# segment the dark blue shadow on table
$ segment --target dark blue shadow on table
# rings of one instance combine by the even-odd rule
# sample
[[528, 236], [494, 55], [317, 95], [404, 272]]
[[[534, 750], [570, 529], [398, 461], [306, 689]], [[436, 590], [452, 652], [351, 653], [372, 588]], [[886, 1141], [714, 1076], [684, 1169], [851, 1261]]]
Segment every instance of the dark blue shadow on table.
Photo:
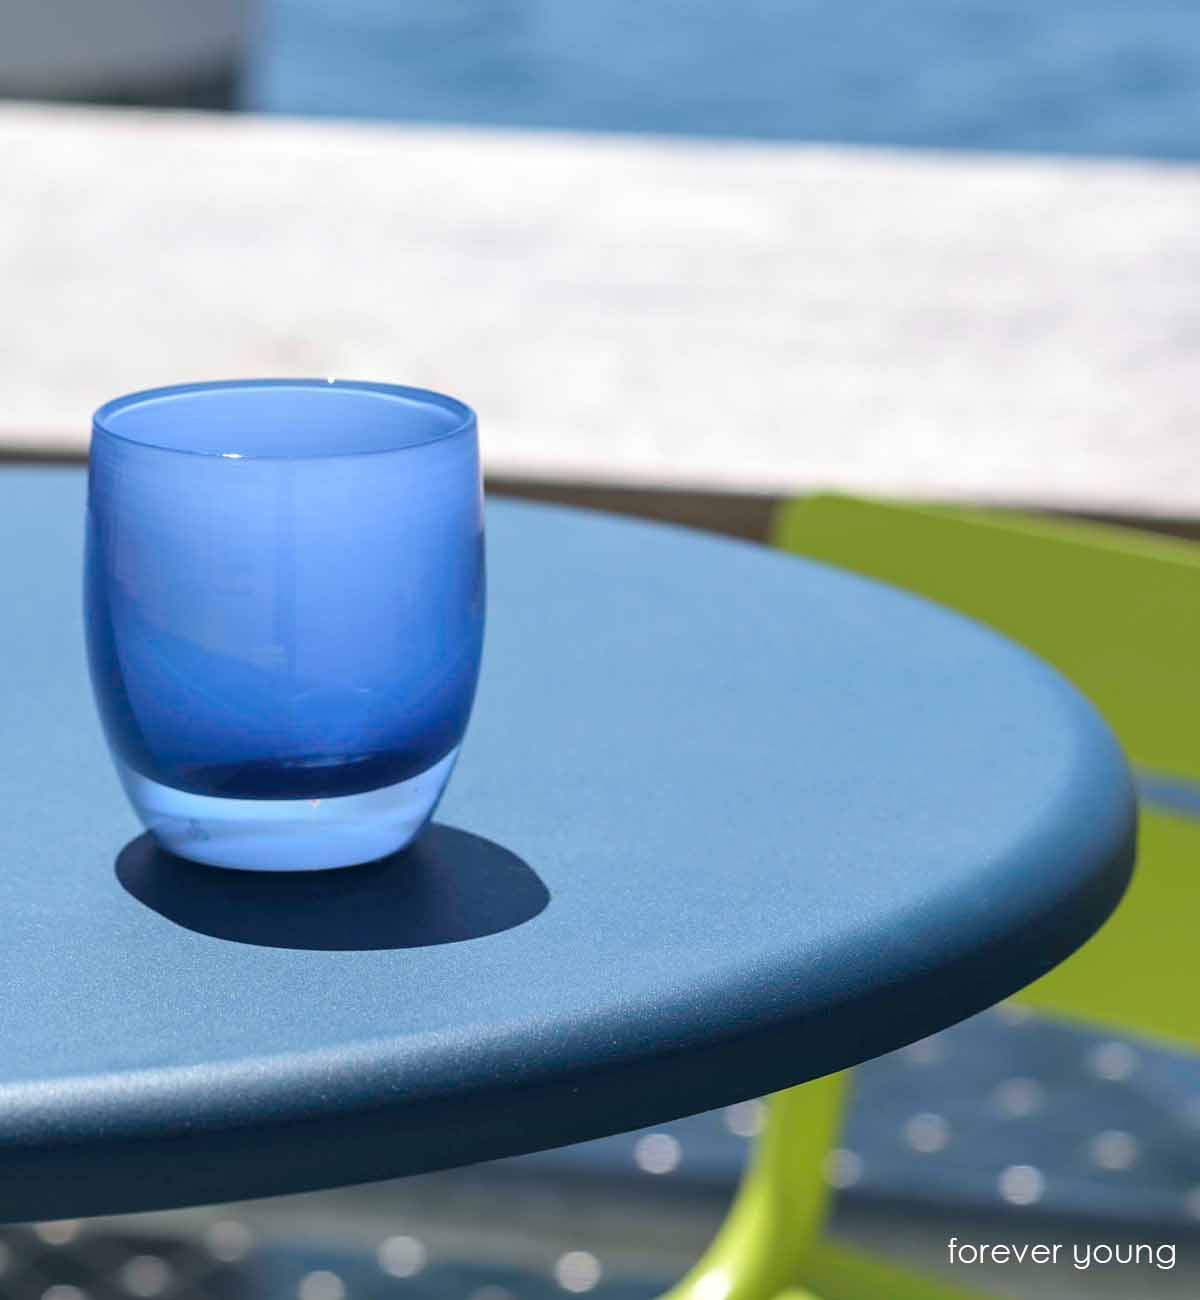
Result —
[[243, 872], [190, 863], [163, 851], [148, 834], [131, 841], [116, 858], [116, 875], [127, 892], [160, 915], [195, 932], [238, 943], [290, 949], [352, 951], [412, 948], [460, 942], [512, 929], [539, 914], [550, 902], [550, 893], [538, 874], [516, 854], [485, 838], [446, 825], [434, 824], [406, 851], [353, 869], [309, 872]]

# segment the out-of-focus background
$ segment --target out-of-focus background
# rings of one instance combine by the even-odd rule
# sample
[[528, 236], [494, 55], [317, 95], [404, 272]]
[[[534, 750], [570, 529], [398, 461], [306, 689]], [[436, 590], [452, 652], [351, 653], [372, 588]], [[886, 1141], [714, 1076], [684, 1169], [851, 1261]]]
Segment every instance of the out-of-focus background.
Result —
[[1191, 377], [1200, 318], [1191, 278], [1199, 255], [1196, 155], [1200, 148], [1200, 20], [1183, 0], [1088, 0], [819, 4], [814, 0], [566, 5], [526, 0], [210, 0], [0, 0], [0, 115], [6, 203], [0, 209], [0, 270], [8, 310], [0, 321], [0, 445], [10, 453], [81, 455], [90, 408], [112, 393], [160, 382], [241, 374], [383, 375], [464, 393], [482, 410], [489, 473], [515, 490], [564, 489], [620, 507], [673, 513], [760, 535], [770, 501], [820, 486], [1187, 522], [1200, 510], [1190, 442], [1199, 400]]
[[[808, 0], [608, 0], [0, 0], [0, 458], [82, 461], [91, 409], [114, 393], [164, 382], [258, 374], [376, 378], [449, 389], [478, 407], [491, 489], [650, 515], [764, 541], [777, 503], [818, 488], [1081, 516], [1200, 537], [1200, 11], [1186, 0], [867, 0], [835, 6]], [[133, 1218], [0, 1229], [0, 1297], [65, 1300], [137, 1296], [235, 1298], [651, 1296], [681, 1273], [717, 1225], [763, 1112], [751, 1102], [660, 1129], [487, 1167], [316, 1196]], [[858, 1070], [852, 1115], [826, 1173], [837, 1194], [834, 1230], [937, 1272], [949, 1232], [986, 1239], [1176, 1242], [1180, 1261], [1171, 1272], [976, 1269], [967, 1281], [1014, 1297], [1195, 1296], [1200, 1288], [1200, 1066], [1187, 1055], [1000, 1010]]]

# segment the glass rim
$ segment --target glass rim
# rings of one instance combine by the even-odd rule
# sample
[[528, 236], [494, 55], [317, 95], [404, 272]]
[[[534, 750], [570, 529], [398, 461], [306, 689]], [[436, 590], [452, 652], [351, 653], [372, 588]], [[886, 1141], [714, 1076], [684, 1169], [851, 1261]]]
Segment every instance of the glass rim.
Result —
[[[188, 382], [138, 390], [112, 398], [97, 408], [92, 415], [92, 431], [130, 445], [171, 454], [212, 459], [293, 461], [350, 458], [401, 453], [470, 433], [477, 428], [477, 418], [473, 409], [458, 399], [431, 389], [374, 381], [329, 378], [297, 377], [216, 380]], [[234, 453], [173, 445], [121, 432], [111, 426], [109, 420], [125, 411], [163, 399], [199, 395], [219, 391], [289, 389], [319, 391], [339, 390], [422, 404], [456, 416], [458, 422], [421, 438], [369, 449], [332, 447], [273, 455], [251, 452]]]

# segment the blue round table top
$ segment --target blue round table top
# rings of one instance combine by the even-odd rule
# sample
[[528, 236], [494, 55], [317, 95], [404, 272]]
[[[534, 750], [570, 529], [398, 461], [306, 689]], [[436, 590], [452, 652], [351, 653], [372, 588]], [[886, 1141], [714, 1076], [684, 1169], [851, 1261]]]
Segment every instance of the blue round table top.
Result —
[[476, 1162], [627, 1130], [793, 1085], [888, 1051], [967, 1017], [1022, 987], [1081, 945], [1116, 905], [1132, 867], [1135, 806], [1122, 753], [1090, 705], [1039, 661], [972, 622], [883, 586], [753, 545], [581, 511], [498, 502], [489, 505], [489, 622], [481, 687], [460, 764], [433, 828], [405, 855], [346, 871], [264, 877], [190, 865], [164, 855], [139, 834], [102, 742], [86, 678], [79, 601], [84, 476], [79, 470], [10, 470], [0, 474], [0, 589], [6, 614], [0, 656], [3, 941], [0, 945], [0, 1218], [47, 1219], [269, 1195]]

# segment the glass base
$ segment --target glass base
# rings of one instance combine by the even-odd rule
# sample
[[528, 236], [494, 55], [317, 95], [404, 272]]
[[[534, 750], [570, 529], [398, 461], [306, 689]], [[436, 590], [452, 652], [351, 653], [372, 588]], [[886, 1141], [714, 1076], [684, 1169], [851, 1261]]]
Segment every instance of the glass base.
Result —
[[430, 818], [447, 783], [458, 754], [458, 747], [421, 774], [395, 785], [354, 795], [306, 800], [266, 800], [213, 797], [186, 792], [155, 782], [118, 761], [116, 765], [129, 799], [143, 824], [160, 844], [171, 853], [201, 863], [228, 868], [261, 871], [323, 870], [356, 865], [382, 858], [409, 845]]

